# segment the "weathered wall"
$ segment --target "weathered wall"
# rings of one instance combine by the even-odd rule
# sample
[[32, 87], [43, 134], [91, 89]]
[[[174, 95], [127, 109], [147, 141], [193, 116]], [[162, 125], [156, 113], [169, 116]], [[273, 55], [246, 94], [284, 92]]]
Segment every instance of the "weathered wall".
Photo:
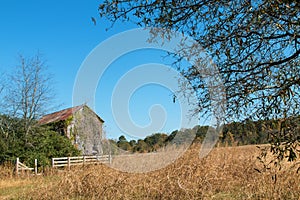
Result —
[[103, 153], [102, 149], [101, 140], [103, 139], [102, 128], [103, 123], [99, 120], [98, 116], [90, 109], [88, 107], [84, 106], [84, 107], [75, 113], [74, 114], [71, 122], [68, 128], [67, 132], [68, 136], [74, 143], [78, 148], [80, 150], [81, 150], [84, 155], [90, 155], [95, 154], [99, 155]]

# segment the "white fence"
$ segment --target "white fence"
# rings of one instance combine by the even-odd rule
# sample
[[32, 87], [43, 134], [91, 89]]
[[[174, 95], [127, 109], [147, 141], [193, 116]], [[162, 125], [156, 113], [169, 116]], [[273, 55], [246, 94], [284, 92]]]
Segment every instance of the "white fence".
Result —
[[108, 163], [110, 164], [112, 159], [111, 156], [112, 155], [104, 155], [100, 156], [88, 156], [70, 157], [52, 158], [52, 167], [66, 167], [70, 168], [70, 166], [79, 165], [93, 164], [102, 163]]
[[37, 169], [37, 159], [35, 159], [35, 164], [34, 168], [31, 168], [20, 162], [19, 158], [17, 158], [16, 161], [16, 174], [19, 175], [21, 171], [22, 172], [29, 171], [35, 172], [34, 173], [36, 176], [38, 172]]

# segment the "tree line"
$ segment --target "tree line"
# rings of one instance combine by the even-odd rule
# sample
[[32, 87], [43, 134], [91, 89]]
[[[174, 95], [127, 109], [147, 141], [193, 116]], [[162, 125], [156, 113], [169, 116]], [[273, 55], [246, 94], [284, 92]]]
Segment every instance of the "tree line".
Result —
[[[281, 133], [281, 129], [288, 128], [287, 126], [290, 126], [290, 123], [299, 124], [300, 122], [300, 116], [298, 117], [290, 118], [288, 123], [284, 120], [281, 119], [263, 120], [254, 121], [250, 119], [245, 120], [242, 122], [234, 122], [224, 125], [222, 131], [219, 135], [218, 141], [218, 145], [225, 146], [233, 146], [244, 145], [259, 144], [276, 143], [280, 144], [284, 141], [284, 137], [280, 140], [275, 140], [278, 138], [281, 138], [276, 136]], [[190, 129], [180, 130], [176, 130], [169, 134], [163, 133], [155, 133], [142, 139], [128, 141], [124, 135], [120, 136], [117, 140], [110, 140], [111, 144], [123, 150], [134, 153], [136, 152], [145, 153], [150, 152], [154, 152], [164, 147], [173, 142], [174, 145], [180, 145], [185, 143], [185, 138], [190, 136], [194, 137], [193, 143], [202, 143], [208, 131], [209, 126], [202, 126], [198, 125]], [[173, 140], [176, 135], [181, 135], [177, 138], [175, 144]], [[295, 138], [295, 140], [299, 139], [299, 135]], [[293, 154], [291, 150], [289, 153]]]

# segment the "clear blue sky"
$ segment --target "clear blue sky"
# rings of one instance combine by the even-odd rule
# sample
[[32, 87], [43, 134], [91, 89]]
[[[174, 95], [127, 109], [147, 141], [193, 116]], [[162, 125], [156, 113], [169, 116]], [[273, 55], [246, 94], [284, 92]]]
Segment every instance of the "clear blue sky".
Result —
[[[62, 104], [61, 109], [72, 106], [72, 93], [76, 75], [83, 61], [96, 46], [113, 35], [137, 27], [129, 23], [123, 24], [119, 23], [107, 31], [105, 29], [110, 27], [110, 23], [102, 19], [99, 19], [97, 9], [100, 1], [88, 0], [77, 0], [73, 1], [65, 0], [61, 1], [55, 0], [1, 0], [0, 5], [0, 72], [9, 72], [17, 63], [17, 58], [18, 54], [29, 56], [35, 55], [38, 51], [43, 54], [49, 68], [49, 72], [53, 75], [55, 93], [57, 94], [56, 99], [57, 104]], [[111, 138], [116, 138], [122, 134], [135, 139], [151, 134], [146, 131], [137, 135], [127, 135], [119, 128], [113, 117], [111, 105], [111, 100], [112, 92], [116, 84], [124, 74], [135, 67], [146, 63], [157, 63], [166, 64], [166, 60], [161, 57], [165, 55], [165, 52], [150, 50], [144, 50], [130, 53], [113, 62], [100, 81], [95, 98], [95, 110], [105, 121], [105, 127], [107, 136]], [[165, 111], [157, 115], [162, 115], [167, 114], [166, 121], [163, 127], [156, 132], [170, 132], [179, 128], [180, 114], [180, 106], [178, 102], [173, 103], [172, 96], [172, 92], [168, 89], [156, 84], [149, 84], [137, 90], [132, 96], [128, 103], [132, 121], [142, 127], [147, 125], [152, 122], [149, 117], [149, 109], [154, 105], [161, 104]], [[96, 27], [90, 18], [94, 16], [97, 20]], [[109, 51], [117, 47], [113, 46]], [[85, 99], [88, 104], [89, 99]], [[157, 112], [162, 112], [160, 108]]]

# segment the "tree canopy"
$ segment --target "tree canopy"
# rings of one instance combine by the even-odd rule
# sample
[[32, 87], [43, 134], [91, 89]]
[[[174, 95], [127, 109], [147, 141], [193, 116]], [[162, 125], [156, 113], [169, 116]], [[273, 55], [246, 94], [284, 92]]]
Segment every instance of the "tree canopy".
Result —
[[[271, 133], [273, 145], [278, 149], [274, 141], [285, 141], [292, 145], [293, 152], [297, 151], [295, 147], [299, 146], [300, 141], [299, 124], [291, 122], [291, 117], [299, 115], [300, 93], [300, 11], [300, 3], [296, 0], [260, 0], [256, 1], [246, 0], [231, 1], [227, 0], [178, 0], [138, 0], [134, 1], [128, 0], [105, 0], [98, 8], [100, 17], [105, 17], [113, 23], [120, 21], [128, 21], [133, 22], [142, 27], [162, 28], [155, 31], [154, 36], [169, 37], [167, 29], [182, 33], [194, 39], [209, 53], [217, 67], [225, 89], [227, 105], [226, 110], [226, 119], [229, 121], [250, 119], [255, 120], [282, 119], [287, 123], [281, 123], [277, 133]], [[209, 90], [206, 83], [201, 79], [203, 75], [192, 66], [182, 68], [177, 66], [189, 81], [197, 92], [199, 103], [199, 112], [210, 107]], [[187, 52], [188, 56], [201, 54], [183, 45], [177, 52]], [[216, 74], [210, 74], [213, 78]], [[200, 57], [199, 63], [203, 62]]]

